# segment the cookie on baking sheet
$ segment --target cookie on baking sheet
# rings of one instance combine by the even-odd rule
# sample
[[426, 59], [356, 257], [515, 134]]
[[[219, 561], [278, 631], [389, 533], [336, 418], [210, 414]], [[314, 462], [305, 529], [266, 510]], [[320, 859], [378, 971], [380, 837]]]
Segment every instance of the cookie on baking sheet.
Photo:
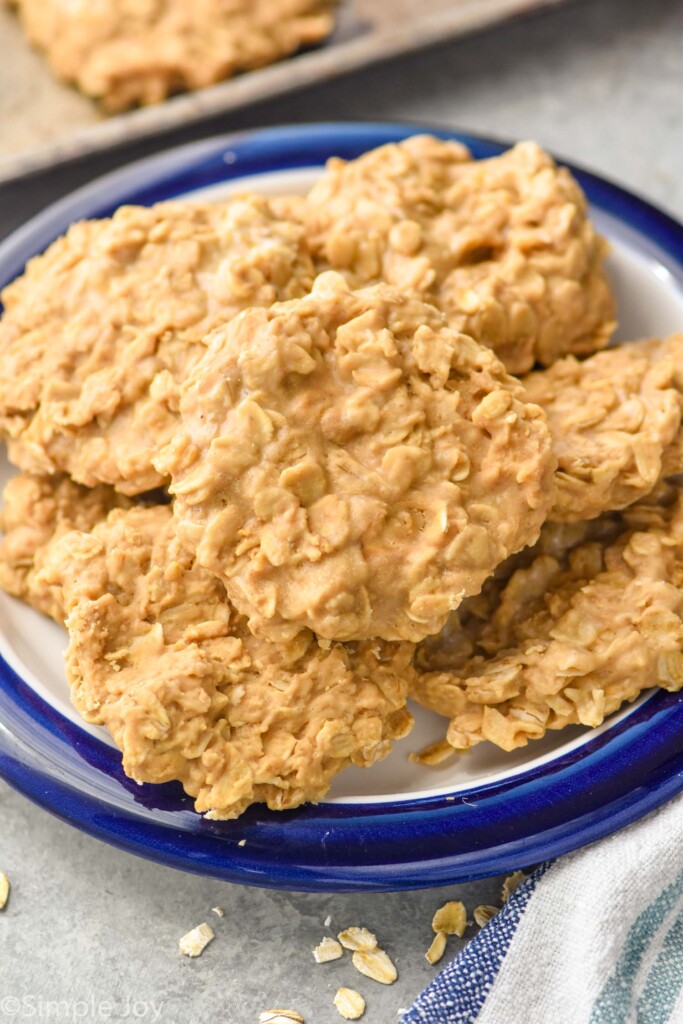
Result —
[[175, 92], [204, 88], [241, 72], [271, 64], [303, 48], [320, 42], [332, 32], [334, 0], [99, 0], [76, 2], [69, 0], [13, 0], [29, 40], [44, 53], [55, 74], [97, 100], [111, 113], [134, 106], [158, 103]]
[[0, 529], [4, 535], [0, 543], [0, 588], [61, 623], [65, 617], [59, 590], [38, 582], [37, 577], [49, 544], [72, 529], [89, 530], [104, 518], [112, 508], [129, 506], [130, 501], [107, 486], [99, 486], [91, 490], [73, 483], [66, 477], [35, 477], [28, 474], [18, 474], [8, 481], [2, 495], [3, 506], [0, 510]]
[[683, 460], [676, 468], [673, 447], [678, 450], [683, 398], [683, 334], [674, 335], [662, 341], [655, 339], [622, 344], [580, 362], [570, 355], [545, 370], [528, 375], [522, 380], [529, 399], [539, 404], [547, 413], [558, 463], [554, 504], [549, 518], [560, 521], [584, 520], [626, 506], [651, 492], [662, 472], [679, 472], [683, 467]]
[[65, 472], [89, 487], [105, 482], [130, 495], [160, 486], [164, 479], [152, 468], [152, 457], [171, 437], [177, 417], [177, 386], [203, 354], [205, 333], [246, 306], [266, 305], [307, 292], [313, 277], [312, 265], [304, 250], [302, 226], [275, 213], [269, 199], [245, 195], [217, 204], [174, 201], [147, 208], [122, 206], [110, 220], [78, 222], [43, 255], [31, 260], [25, 273], [2, 292], [5, 311], [0, 324], [0, 433], [8, 438], [10, 459], [35, 475]]
[[196, 809], [217, 818], [235, 817], [253, 802], [263, 802], [276, 811], [323, 798], [333, 777], [347, 765], [368, 766], [388, 753], [393, 740], [407, 734], [413, 721], [405, 706], [413, 645], [376, 641], [321, 647], [309, 632], [300, 633], [294, 641], [276, 645], [254, 637], [228, 600], [223, 585], [181, 545], [169, 506], [114, 511], [90, 532], [71, 532], [50, 546], [40, 575], [44, 584], [62, 589], [69, 640], [67, 673], [76, 707], [88, 721], [106, 725], [122, 752], [125, 772], [140, 783], [179, 780], [196, 802]]
[[204, 566], [224, 579], [228, 593], [257, 635], [286, 640], [307, 626], [323, 638], [345, 640], [373, 637], [416, 640], [438, 631], [465, 595], [477, 593], [485, 580], [507, 555], [536, 540], [551, 498], [554, 463], [546, 419], [539, 407], [525, 402], [520, 383], [509, 377], [493, 352], [450, 328], [437, 310], [384, 284], [354, 293], [339, 274], [321, 274], [308, 297], [242, 313], [207, 339], [208, 350], [182, 390], [182, 428], [156, 462], [161, 473], [170, 475], [180, 529]]
[[[540, 554], [514, 573], [489, 599], [486, 619], [480, 616], [462, 623], [469, 640], [458, 647], [450, 638], [451, 667], [418, 673], [412, 694], [422, 705], [450, 718], [446, 741], [455, 750], [467, 750], [485, 739], [508, 751], [554, 730], [575, 724], [596, 727], [612, 712], [655, 684], [672, 691], [683, 688], [683, 495], [662, 490], [654, 499], [633, 505], [620, 518], [621, 534], [614, 538], [614, 524], [601, 539], [568, 546], [564, 554]], [[434, 664], [433, 650], [426, 661], [418, 656], [418, 665]]]
[[614, 330], [614, 300], [603, 268], [607, 246], [590, 221], [585, 198], [576, 180], [535, 143], [521, 143], [498, 157], [475, 161], [461, 144], [425, 136], [416, 136], [375, 149], [350, 162], [334, 158], [309, 195], [306, 210], [313, 254], [331, 268], [342, 271], [356, 287], [382, 279], [439, 306], [448, 316], [451, 325], [494, 349], [511, 373], [528, 372], [536, 361], [547, 365], [566, 353], [587, 354], [605, 346]]

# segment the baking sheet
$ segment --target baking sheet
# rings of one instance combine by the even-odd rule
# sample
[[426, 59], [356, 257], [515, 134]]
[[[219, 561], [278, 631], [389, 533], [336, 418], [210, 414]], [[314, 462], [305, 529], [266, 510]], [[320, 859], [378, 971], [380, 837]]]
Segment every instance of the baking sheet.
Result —
[[324, 46], [197, 92], [174, 97], [165, 103], [106, 118], [92, 101], [54, 79], [43, 57], [29, 47], [14, 13], [0, 5], [0, 181], [5, 181], [105, 148], [175, 128], [347, 72], [385, 58], [419, 48], [534, 9], [560, 4], [566, 0], [372, 0], [342, 0], [334, 33]]

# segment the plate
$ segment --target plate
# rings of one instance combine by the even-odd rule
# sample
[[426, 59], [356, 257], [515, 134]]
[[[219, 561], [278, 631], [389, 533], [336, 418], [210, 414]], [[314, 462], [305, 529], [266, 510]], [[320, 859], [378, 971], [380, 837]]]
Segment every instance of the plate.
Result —
[[[683, 789], [683, 696], [656, 691], [622, 711], [597, 730], [566, 729], [508, 755], [487, 744], [432, 770], [410, 763], [407, 754], [443, 734], [444, 720], [417, 708], [415, 731], [373, 770], [350, 769], [339, 776], [324, 803], [278, 814], [254, 806], [236, 822], [211, 822], [197, 815], [179, 785], [140, 785], [124, 777], [117, 752], [105, 731], [82, 723], [70, 704], [62, 661], [64, 630], [2, 593], [0, 597], [0, 776], [40, 805], [99, 839], [168, 865], [241, 883], [289, 889], [331, 891], [417, 888], [463, 881], [539, 862], [583, 845], [626, 825]], [[164, 153], [104, 177], [47, 209], [0, 245], [0, 286], [15, 278], [25, 264], [79, 218], [108, 216], [122, 203], [147, 204], [179, 196], [218, 197], [246, 188], [264, 192], [305, 191], [330, 155], [353, 158], [372, 147], [430, 129], [420, 125], [324, 124], [274, 129], [212, 139]], [[640, 199], [591, 174], [572, 168], [589, 197], [595, 222], [612, 243], [609, 271], [617, 291], [622, 339], [672, 332], [683, 327], [683, 227]], [[461, 140], [480, 158], [497, 154], [509, 145], [446, 131], [433, 131], [439, 137]], [[13, 472], [3, 458], [0, 476]]]

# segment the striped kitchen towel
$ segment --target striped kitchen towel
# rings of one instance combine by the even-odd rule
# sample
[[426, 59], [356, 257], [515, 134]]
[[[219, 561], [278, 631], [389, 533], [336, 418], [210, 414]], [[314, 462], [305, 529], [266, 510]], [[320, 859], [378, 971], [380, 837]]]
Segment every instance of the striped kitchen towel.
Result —
[[611, 837], [536, 869], [492, 920], [434, 980], [402, 1018], [402, 1024], [662, 1024], [683, 1024], [683, 796]]

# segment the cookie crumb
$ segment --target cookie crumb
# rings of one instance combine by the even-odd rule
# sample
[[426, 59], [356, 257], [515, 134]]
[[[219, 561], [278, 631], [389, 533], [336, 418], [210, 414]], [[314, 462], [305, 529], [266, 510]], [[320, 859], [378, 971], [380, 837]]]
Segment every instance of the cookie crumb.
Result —
[[445, 951], [447, 939], [445, 931], [438, 931], [436, 934], [425, 956], [429, 963], [433, 965], [437, 963], [442, 957]]
[[432, 928], [435, 933], [443, 932], [447, 935], [456, 935], [462, 938], [467, 926], [467, 913], [464, 904], [460, 901], [449, 901], [439, 908], [434, 915], [432, 922]]
[[313, 957], [317, 963], [323, 963], [338, 959], [343, 955], [343, 951], [342, 947], [338, 941], [326, 935], [313, 951]]
[[218, 917], [223, 918], [224, 916], [224, 911], [222, 907], [218, 906], [212, 908], [212, 912], [218, 916]]
[[183, 955], [194, 958], [200, 956], [203, 951], [206, 947], [214, 938], [214, 933], [210, 926], [206, 923], [202, 923], [182, 937], [179, 941], [179, 950]]
[[473, 917], [475, 922], [479, 928], [483, 928], [498, 912], [500, 908], [490, 905], [478, 905], [473, 912]]
[[397, 970], [387, 953], [376, 946], [371, 949], [360, 949], [353, 952], [352, 961], [357, 970], [365, 976], [382, 984], [389, 985], [396, 981], [398, 974]]
[[296, 1011], [287, 1009], [274, 1009], [262, 1012], [259, 1016], [259, 1024], [304, 1024], [304, 1017]]
[[516, 889], [526, 880], [526, 875], [521, 871], [519, 870], [514, 872], [505, 879], [502, 887], [501, 896], [502, 902], [505, 903]]
[[10, 887], [9, 879], [5, 873], [0, 871], [0, 910], [4, 909], [9, 899]]
[[348, 1020], [356, 1020], [360, 1018], [365, 1011], [366, 1006], [364, 998], [355, 990], [343, 987], [337, 991], [333, 1001], [336, 1008], [341, 1016]]
[[337, 937], [342, 946], [350, 950], [370, 950], [377, 947], [377, 941], [376, 936], [365, 927], [359, 927], [353, 926], [339, 933]]
[[437, 766], [455, 755], [456, 751], [452, 745], [445, 740], [440, 740], [424, 748], [418, 752], [409, 754], [409, 761], [420, 764], [427, 766]]

